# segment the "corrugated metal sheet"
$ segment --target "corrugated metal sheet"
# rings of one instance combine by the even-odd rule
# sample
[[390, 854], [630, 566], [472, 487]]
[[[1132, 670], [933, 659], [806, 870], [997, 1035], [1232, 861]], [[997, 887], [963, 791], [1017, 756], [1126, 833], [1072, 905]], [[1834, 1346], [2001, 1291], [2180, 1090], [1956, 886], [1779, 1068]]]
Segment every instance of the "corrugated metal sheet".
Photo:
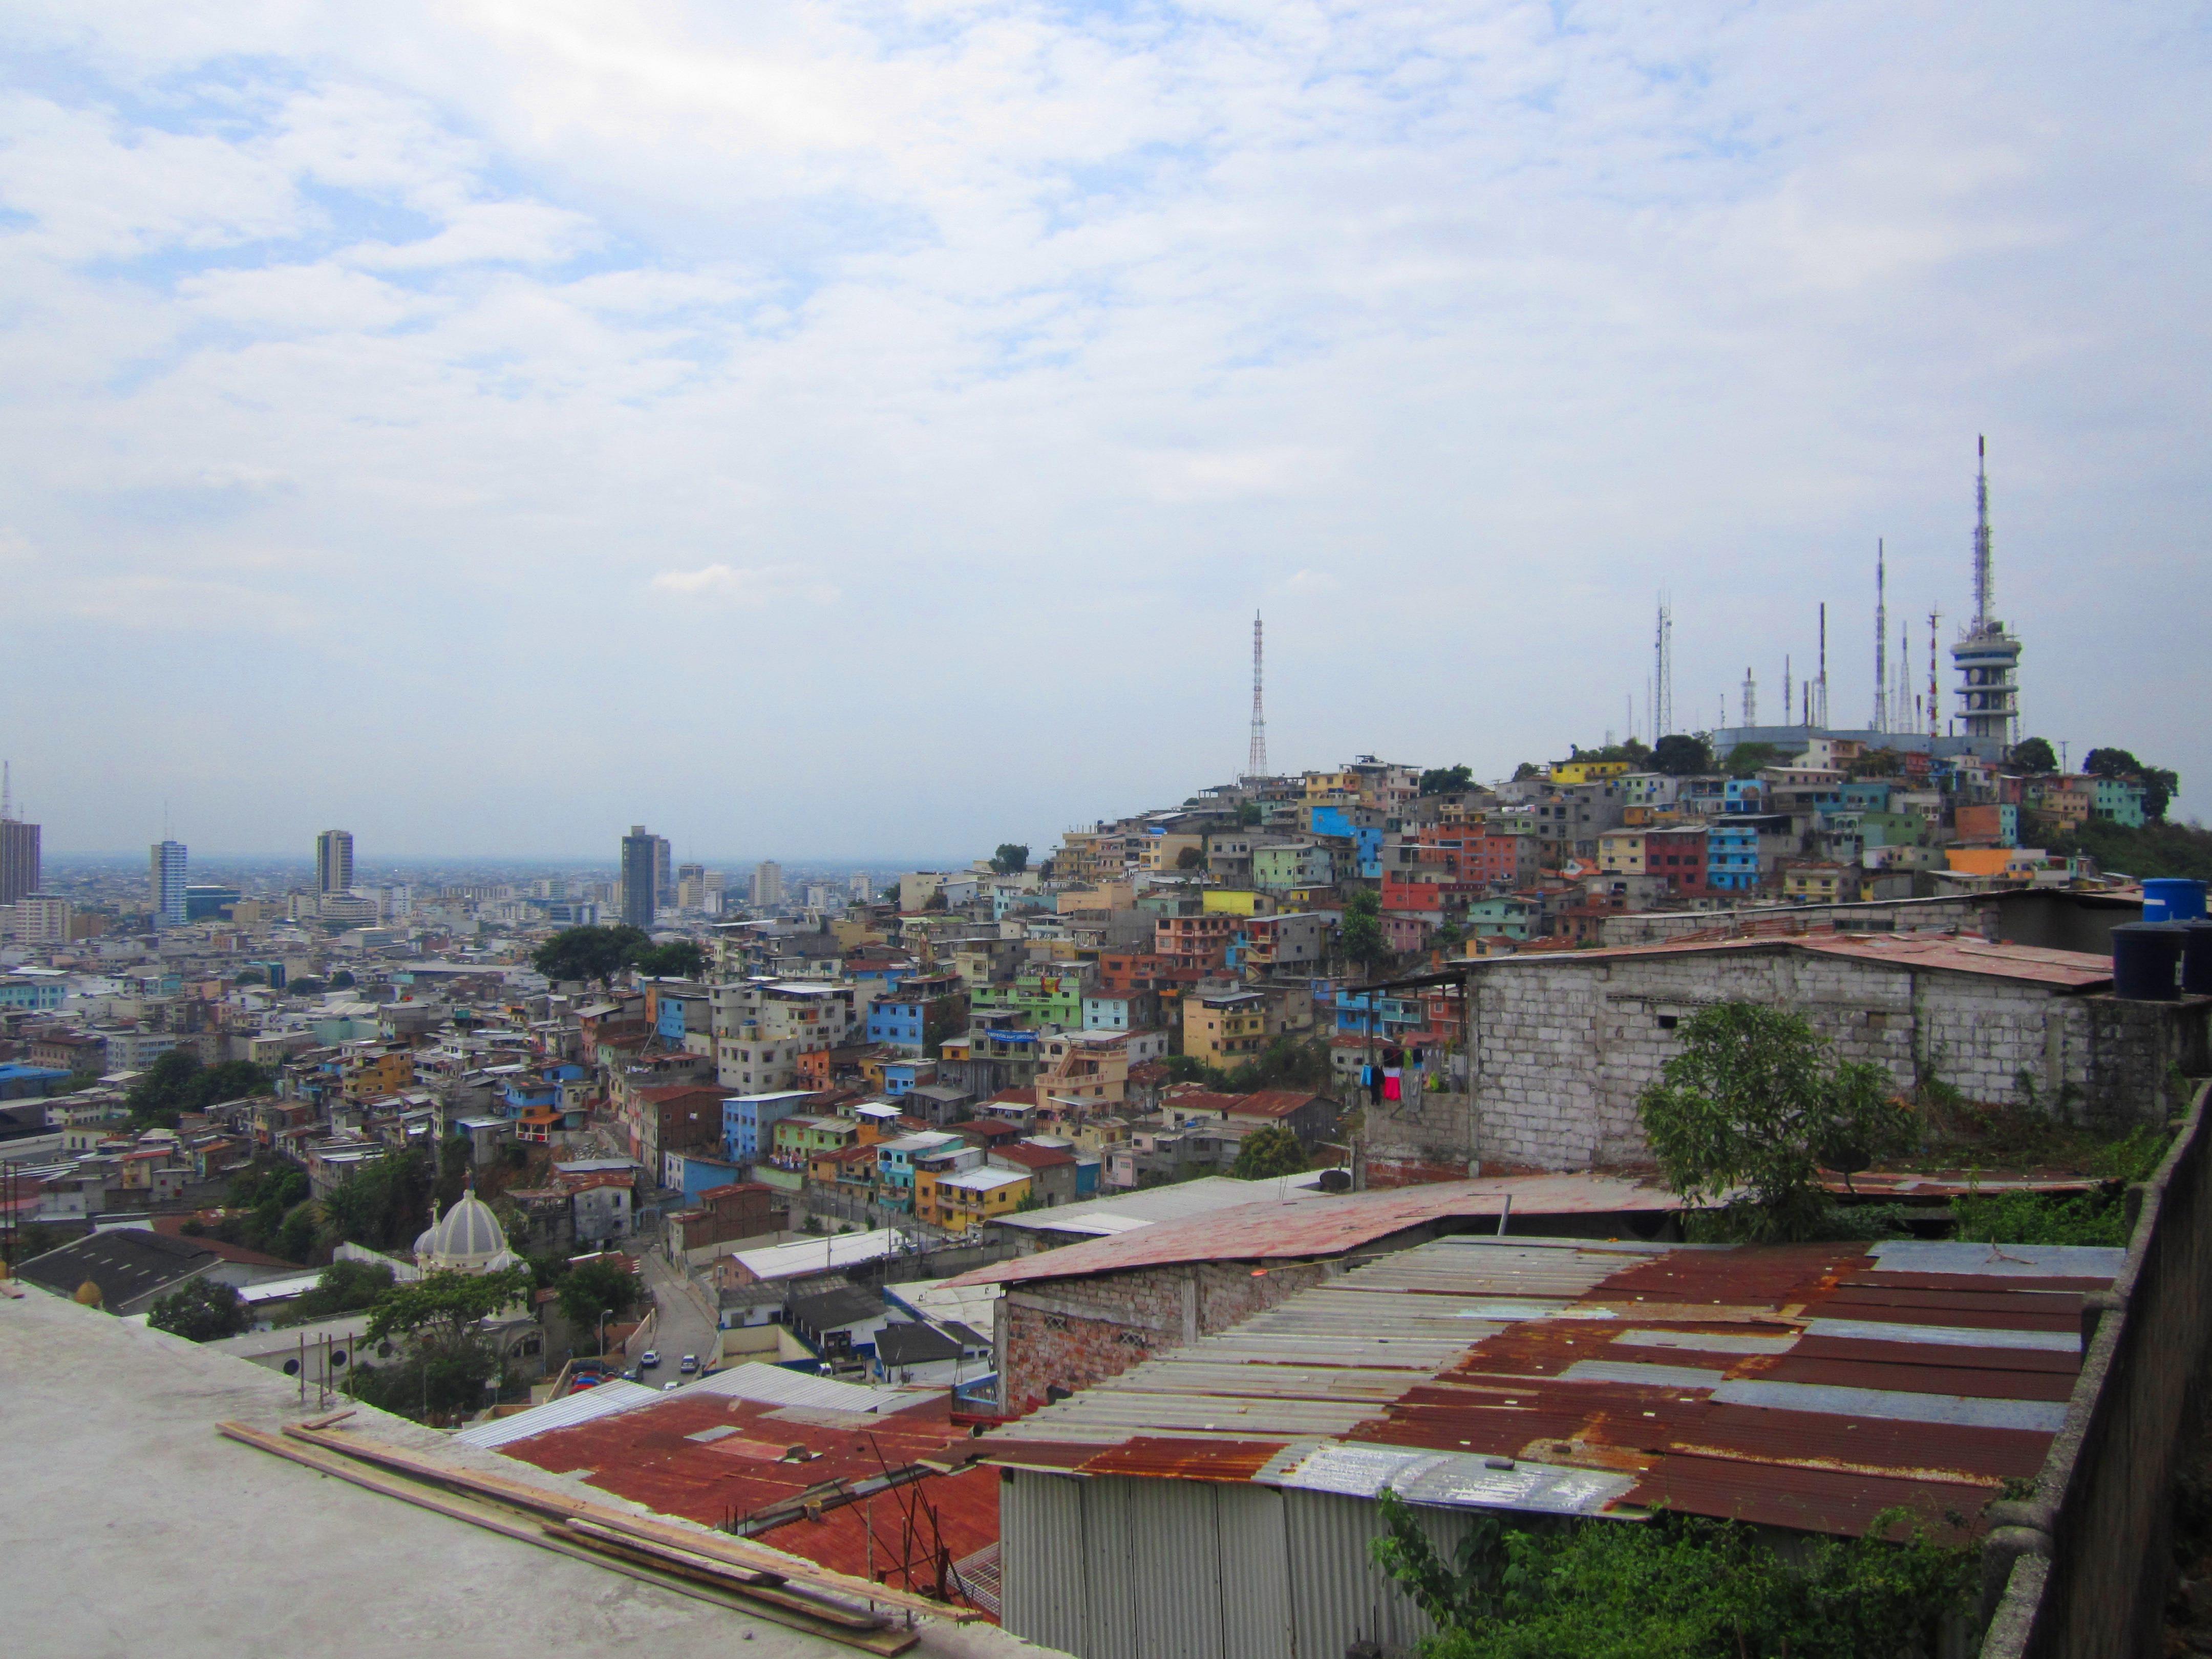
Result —
[[1221, 1653], [1224, 1659], [1280, 1659], [1297, 1650], [1291, 1592], [1291, 1572], [1285, 1495], [1267, 1486], [1218, 1485], [1214, 1487], [1221, 1602]]
[[1276, 1485], [1373, 1499], [1387, 1487], [1408, 1502], [1455, 1509], [1510, 1509], [1534, 1513], [1588, 1515], [1601, 1513], [1630, 1490], [1634, 1481], [1607, 1471], [1552, 1467], [1505, 1457], [1368, 1445], [1334, 1444], [1320, 1447], [1293, 1467], [1273, 1476]]
[[1510, 1194], [1515, 1215], [1654, 1212], [1681, 1208], [1680, 1198], [1668, 1190], [1634, 1180], [1601, 1176], [1556, 1175], [1432, 1183], [1383, 1193], [1261, 1200], [1241, 1206], [1153, 1224], [981, 1268], [951, 1281], [963, 1286], [1064, 1278], [1194, 1261], [1296, 1259], [1339, 1255], [1407, 1229], [1447, 1218], [1500, 1215]]
[[665, 1396], [660, 1390], [617, 1379], [458, 1432], [452, 1437], [461, 1443], [482, 1448], [495, 1449], [545, 1432], [658, 1402]]
[[1091, 1624], [1083, 1483], [1073, 1479], [1016, 1470], [1000, 1483], [1002, 1625], [1007, 1631], [1046, 1647], [1083, 1654]]
[[[1296, 1659], [1340, 1659], [1362, 1640], [1376, 1642], [1387, 1654], [1404, 1653], [1436, 1630], [1434, 1625], [1373, 1562], [1369, 1548], [1381, 1530], [1377, 1509], [1371, 1502], [1327, 1493], [1292, 1490], [1283, 1493]], [[1467, 1532], [1466, 1516], [1445, 1510], [1415, 1510], [1414, 1518], [1448, 1559]]]
[[931, 1403], [942, 1394], [942, 1389], [909, 1390], [868, 1388], [795, 1371], [763, 1362], [748, 1362], [700, 1379], [678, 1391], [686, 1394], [706, 1394], [781, 1406], [811, 1407], [849, 1413], [881, 1414]]

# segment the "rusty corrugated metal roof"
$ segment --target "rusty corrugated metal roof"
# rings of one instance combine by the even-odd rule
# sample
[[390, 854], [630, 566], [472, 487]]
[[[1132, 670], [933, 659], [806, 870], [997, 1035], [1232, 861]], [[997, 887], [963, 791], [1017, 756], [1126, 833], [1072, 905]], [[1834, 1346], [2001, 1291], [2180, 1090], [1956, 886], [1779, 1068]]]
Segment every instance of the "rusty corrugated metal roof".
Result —
[[1302, 1292], [1227, 1332], [1172, 1351], [994, 1432], [960, 1455], [1066, 1473], [1286, 1483], [1359, 1495], [1394, 1469], [1417, 1470], [1431, 1502], [1634, 1516], [1656, 1506], [1844, 1535], [1860, 1534], [1882, 1510], [1903, 1504], [1940, 1531], [1973, 1532], [2003, 1481], [2039, 1469], [2080, 1370], [2081, 1293], [2108, 1285], [2122, 1262], [2119, 1250], [1921, 1243], [1722, 1248], [1456, 1236], [1401, 1252]]
[[[1590, 1174], [1560, 1174], [1462, 1181], [1340, 1196], [1259, 1197], [1250, 1204], [1176, 1221], [1161, 1221], [1102, 1238], [981, 1268], [950, 1281], [963, 1285], [1081, 1276], [1193, 1261], [1291, 1260], [1337, 1255], [1413, 1227], [1454, 1217], [1498, 1217], [1510, 1197], [1515, 1216], [1673, 1211], [1683, 1206], [1678, 1194], [1633, 1177]], [[1257, 1193], [1266, 1194], [1272, 1183], [1253, 1182]]]
[[2112, 980], [2110, 956], [1940, 934], [1808, 933], [1802, 935], [1666, 942], [1532, 954], [1528, 951], [1470, 961], [1471, 972], [1507, 970], [1517, 963], [1564, 963], [1578, 966], [1697, 954], [1799, 951], [1908, 969], [1929, 969], [2042, 983], [2069, 990], [2087, 989]]

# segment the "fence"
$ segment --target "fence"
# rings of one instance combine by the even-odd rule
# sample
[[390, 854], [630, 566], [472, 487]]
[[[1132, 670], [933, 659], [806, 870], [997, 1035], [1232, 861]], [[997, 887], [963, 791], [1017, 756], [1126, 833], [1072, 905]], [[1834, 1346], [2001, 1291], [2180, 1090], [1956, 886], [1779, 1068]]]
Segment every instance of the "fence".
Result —
[[1990, 1614], [1980, 1659], [2128, 1659], [2157, 1651], [2171, 1572], [2172, 1480], [2203, 1406], [2208, 1340], [2212, 1339], [2212, 1138], [2205, 1122], [2209, 1085], [2200, 1086], [2176, 1140], [2151, 1180], [2128, 1195], [2139, 1205], [2124, 1269], [2110, 1291], [2087, 1297], [2083, 1312], [2084, 1363], [2033, 1497], [1992, 1505], [1984, 1559], [1985, 1608]]

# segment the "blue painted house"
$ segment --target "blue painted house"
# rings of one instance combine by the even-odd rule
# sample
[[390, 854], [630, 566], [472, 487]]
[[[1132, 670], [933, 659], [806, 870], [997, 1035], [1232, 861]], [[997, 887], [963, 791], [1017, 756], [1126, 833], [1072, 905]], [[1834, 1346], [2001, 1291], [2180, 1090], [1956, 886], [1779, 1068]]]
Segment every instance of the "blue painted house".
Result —
[[748, 1164], [766, 1157], [772, 1146], [775, 1124], [803, 1109], [811, 1095], [805, 1091], [787, 1091], [757, 1095], [727, 1097], [723, 1103], [724, 1140], [729, 1158], [740, 1164]]

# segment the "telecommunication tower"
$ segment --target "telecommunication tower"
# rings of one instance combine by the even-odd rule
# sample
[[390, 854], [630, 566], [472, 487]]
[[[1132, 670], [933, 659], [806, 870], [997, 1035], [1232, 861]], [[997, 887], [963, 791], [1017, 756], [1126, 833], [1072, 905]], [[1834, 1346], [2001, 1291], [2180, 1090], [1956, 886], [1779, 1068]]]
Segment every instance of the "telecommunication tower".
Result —
[[1882, 538], [1877, 538], [1877, 601], [1875, 617], [1875, 695], [1873, 714], [1873, 728], [1879, 732], [1889, 731], [1888, 678], [1887, 659], [1886, 583], [1885, 551]]
[[1661, 595], [1657, 602], [1655, 641], [1655, 664], [1651, 713], [1654, 745], [1674, 729], [1671, 647], [1671, 609], [1666, 596]]
[[1268, 775], [1263, 697], [1263, 635], [1261, 617], [1255, 611], [1253, 632], [1253, 698], [1246, 777], [1255, 779]]

